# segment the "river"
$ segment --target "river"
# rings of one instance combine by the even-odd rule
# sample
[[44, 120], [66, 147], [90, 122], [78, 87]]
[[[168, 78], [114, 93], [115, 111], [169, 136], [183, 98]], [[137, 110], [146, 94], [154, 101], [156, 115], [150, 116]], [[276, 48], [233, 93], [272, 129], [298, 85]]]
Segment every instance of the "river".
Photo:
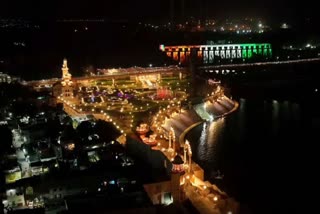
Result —
[[[315, 79], [318, 65], [301, 65], [293, 67], [291, 66], [283, 67], [281, 76], [273, 71], [276, 67], [266, 68], [257, 67], [250, 70], [250, 74], [236, 69], [234, 77], [221, 77], [224, 82], [228, 82], [231, 92], [240, 105], [237, 111], [224, 118], [202, 124], [193, 129], [186, 137], [191, 143], [194, 161], [204, 168], [206, 178], [217, 185], [231, 196], [236, 198], [240, 203], [241, 213], [288, 213], [293, 207], [293, 203], [301, 204], [301, 198], [305, 198], [310, 182], [315, 165], [316, 140], [317, 130], [320, 130], [320, 116], [318, 112], [319, 106], [319, 84]], [[224, 175], [222, 180], [215, 179], [214, 174], [219, 169]], [[265, 84], [258, 84], [262, 78]], [[304, 81], [298, 81], [302, 76]], [[266, 73], [261, 73], [262, 68]]]

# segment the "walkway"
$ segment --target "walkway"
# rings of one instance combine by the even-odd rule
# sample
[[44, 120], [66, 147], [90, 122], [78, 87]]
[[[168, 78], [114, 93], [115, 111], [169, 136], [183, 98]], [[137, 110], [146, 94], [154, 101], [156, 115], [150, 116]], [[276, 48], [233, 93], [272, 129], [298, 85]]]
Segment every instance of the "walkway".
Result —
[[[196, 112], [193, 108], [189, 109], [183, 109], [178, 105], [170, 105], [165, 110], [161, 110], [154, 118], [152, 126], [152, 130], [158, 134], [158, 145], [152, 148], [162, 151], [166, 155], [169, 160], [173, 160], [175, 153], [173, 153], [173, 147], [178, 148], [184, 145], [185, 136], [187, 132], [204, 121]], [[196, 209], [201, 213], [218, 213], [216, 214], [225, 213], [237, 213], [239, 205], [235, 200], [229, 197], [216, 186], [204, 180], [204, 173], [202, 168], [196, 163], [192, 161], [190, 169], [191, 169], [190, 173], [185, 174], [184, 179], [184, 192]], [[222, 117], [234, 111], [238, 108], [238, 103], [232, 102], [227, 97], [221, 97], [221, 98], [212, 103], [214, 110], [214, 105], [220, 102], [218, 107], [224, 106], [223, 110], [216, 117]], [[64, 103], [66, 104], [64, 108], [67, 113], [73, 116], [85, 115], [85, 112], [79, 112], [74, 106]], [[171, 126], [174, 129], [175, 139], [171, 139], [176, 143], [181, 145], [178, 146], [171, 145], [171, 149], [169, 149], [168, 133], [171, 129]], [[102, 112], [100, 113], [94, 113], [94, 118], [101, 119], [111, 122], [111, 118]], [[126, 127], [125, 130], [120, 127], [113, 121], [115, 125], [121, 132], [125, 134], [129, 131], [131, 131], [131, 127]]]
[[[229, 213], [227, 214], [237, 213], [240, 205], [234, 199], [229, 197], [226, 193], [222, 192], [217, 186], [206, 181], [204, 181], [203, 169], [196, 163], [192, 161], [191, 166], [191, 172], [184, 175], [184, 192], [193, 205], [200, 213], [208, 214], [212, 214]], [[173, 160], [175, 154], [173, 154], [169, 148], [168, 133], [171, 127], [173, 127], [175, 131], [175, 135], [180, 147], [184, 147], [185, 141], [185, 136], [190, 130], [204, 121], [205, 120], [201, 119], [193, 108], [188, 110], [183, 110], [177, 114], [177, 108], [173, 107], [169, 107], [166, 111], [162, 111], [155, 116], [153, 126], [161, 137], [158, 146], [154, 148], [162, 151], [166, 155], [169, 160]], [[216, 104], [221, 111], [215, 111], [216, 115], [216, 118], [223, 117], [235, 111], [238, 107], [238, 103], [232, 101], [224, 96], [212, 103], [209, 109], [215, 109]]]

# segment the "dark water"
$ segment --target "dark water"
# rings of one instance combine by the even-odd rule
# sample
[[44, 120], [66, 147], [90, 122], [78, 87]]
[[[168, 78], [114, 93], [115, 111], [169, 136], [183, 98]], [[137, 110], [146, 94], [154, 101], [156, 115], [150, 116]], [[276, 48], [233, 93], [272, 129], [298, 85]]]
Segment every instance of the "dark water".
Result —
[[[205, 177], [239, 201], [241, 205], [241, 213], [291, 213], [297, 206], [310, 208], [309, 194], [306, 194], [314, 188], [312, 179], [316, 165], [316, 145], [319, 141], [317, 135], [320, 130], [319, 101], [319, 93], [314, 90], [320, 85], [311, 79], [315, 79], [313, 71], [319, 66], [312, 66], [311, 72], [305, 71], [304, 77], [311, 80], [299, 84], [294, 80], [294, 84], [286, 84], [273, 88], [273, 81], [265, 81], [264, 87], [269, 85], [269, 92], [265, 94], [261, 86], [255, 84], [254, 88], [250, 88], [251, 83], [256, 82], [252, 78], [246, 81], [242, 78], [242, 84], [233, 83], [235, 88], [231, 85], [231, 90], [237, 90], [235, 99], [239, 102], [240, 106], [236, 112], [225, 118], [196, 127], [187, 137], [192, 143], [193, 159], [205, 169]], [[225, 175], [221, 181], [213, 178], [214, 172], [219, 169]], [[277, 75], [271, 73], [272, 79], [277, 80]], [[254, 96], [250, 91], [255, 90]], [[293, 75], [289, 72], [288, 77]]]

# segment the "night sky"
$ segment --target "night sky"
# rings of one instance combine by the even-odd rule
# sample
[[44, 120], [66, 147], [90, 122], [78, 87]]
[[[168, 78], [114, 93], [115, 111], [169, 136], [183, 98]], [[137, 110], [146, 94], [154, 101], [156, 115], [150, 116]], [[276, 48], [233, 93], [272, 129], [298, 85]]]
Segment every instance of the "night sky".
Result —
[[[168, 20], [170, 16], [170, 0], [99, 0], [82, 1], [70, 0], [58, 0], [34, 1], [7, 0], [1, 1], [0, 16], [5, 17], [22, 17], [38, 19], [57, 18], [70, 18], [87, 17], [91, 18], [98, 17], [117, 19], [140, 20]], [[241, 1], [237, 0], [219, 1], [205, 0], [185, 0], [185, 12], [186, 16], [193, 16], [197, 17], [201, 14], [203, 16], [217, 18], [253, 16], [263, 17], [271, 20], [300, 19], [308, 18], [319, 19], [316, 3], [309, 0], [300, 1], [296, 2], [288, 0], [271, 0], [267, 1], [245, 0]], [[177, 7], [177, 11], [180, 4], [181, 0], [175, 0]]]

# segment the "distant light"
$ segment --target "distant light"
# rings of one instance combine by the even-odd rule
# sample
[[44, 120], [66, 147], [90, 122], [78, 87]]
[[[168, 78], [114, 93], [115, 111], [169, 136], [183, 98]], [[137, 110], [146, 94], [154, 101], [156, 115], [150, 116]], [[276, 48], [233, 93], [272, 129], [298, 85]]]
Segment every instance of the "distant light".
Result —
[[215, 201], [219, 200], [218, 199], [218, 197], [216, 196], [212, 199]]
[[284, 22], [281, 26], [282, 29], [287, 29], [288, 27], [289, 26], [285, 23]]
[[149, 64], [149, 67], [152, 67], [152, 64]]
[[315, 92], [318, 92], [318, 89], [316, 87]]
[[159, 48], [161, 51], [165, 51], [165, 47], [164, 44], [160, 44], [159, 47]]

